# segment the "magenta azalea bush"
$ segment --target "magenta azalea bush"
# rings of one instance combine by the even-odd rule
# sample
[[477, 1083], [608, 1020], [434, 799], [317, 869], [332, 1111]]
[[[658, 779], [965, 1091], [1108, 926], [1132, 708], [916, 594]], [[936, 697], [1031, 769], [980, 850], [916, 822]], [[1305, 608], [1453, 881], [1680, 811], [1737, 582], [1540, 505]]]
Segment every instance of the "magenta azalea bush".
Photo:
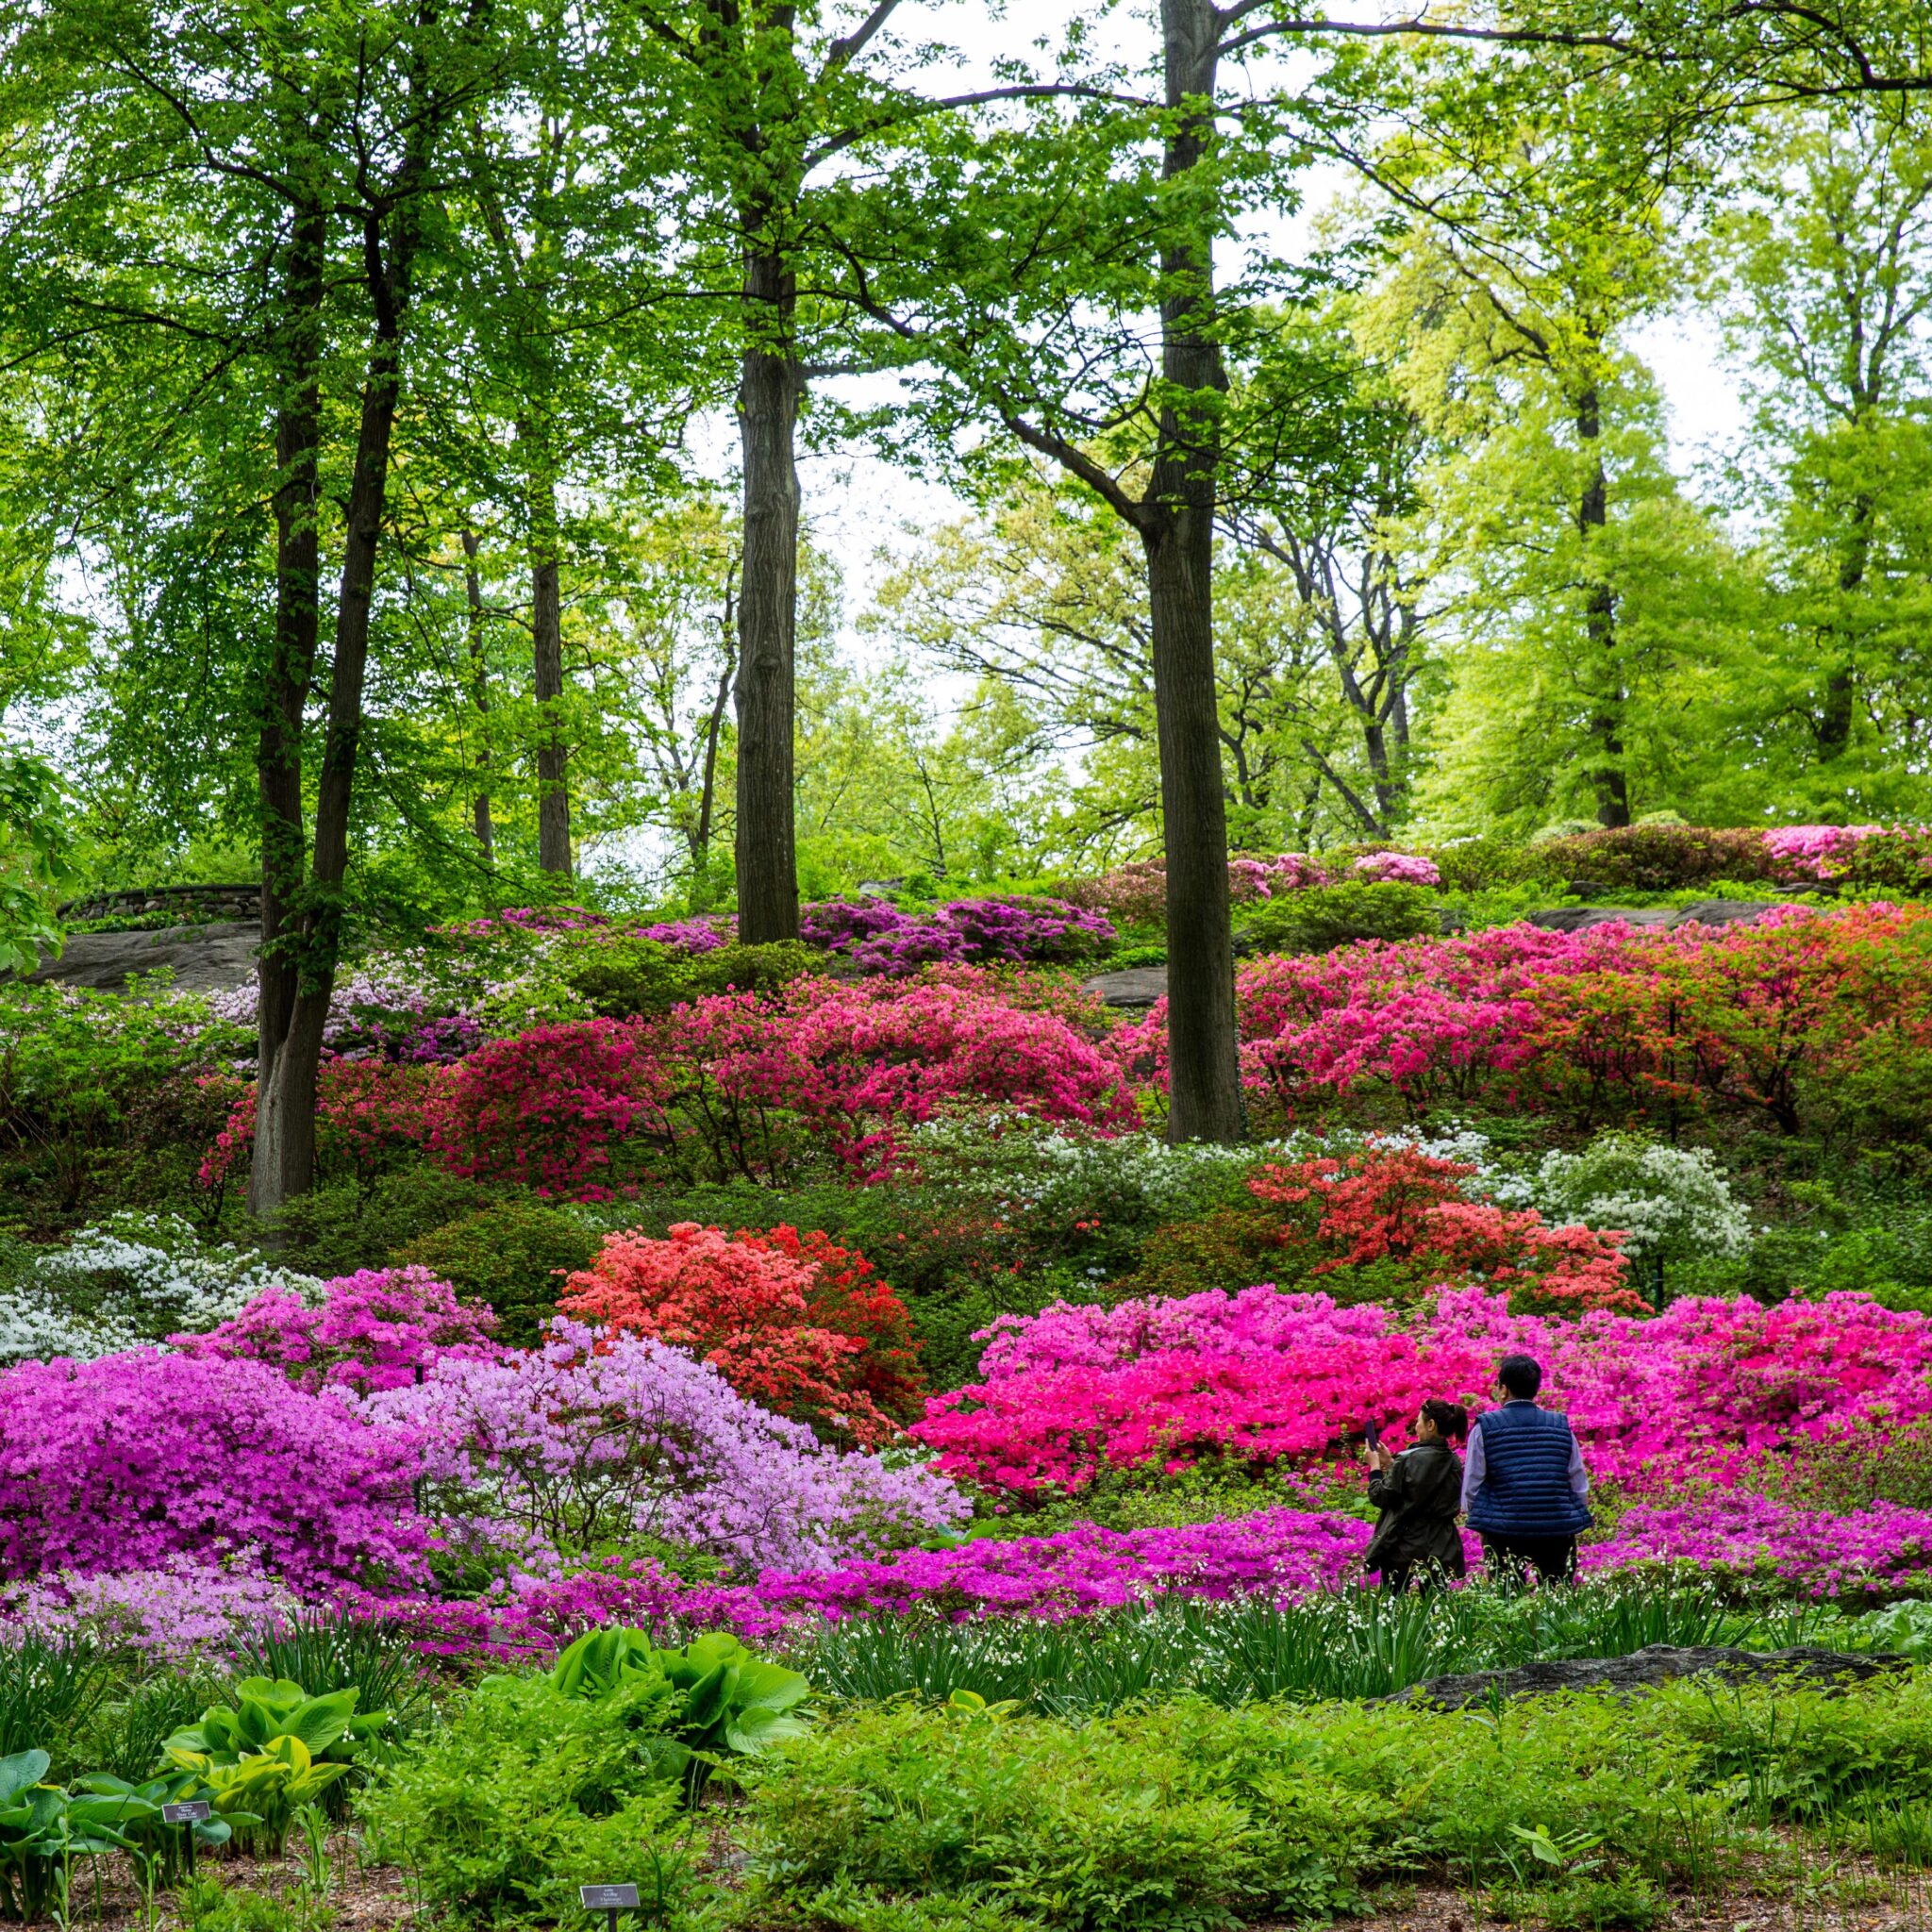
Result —
[[1004, 1318], [988, 1332], [979, 1382], [934, 1399], [912, 1434], [938, 1452], [941, 1470], [989, 1490], [1026, 1494], [1046, 1485], [1077, 1491], [1105, 1469], [1182, 1465], [1210, 1454], [1267, 1464], [1313, 1462], [1336, 1453], [1373, 1416], [1397, 1439], [1424, 1398], [1438, 1394], [1482, 1407], [1498, 1358], [1521, 1350], [1545, 1364], [1547, 1399], [1567, 1409], [1598, 1474], [1641, 1486], [1734, 1474], [1753, 1458], [1796, 1438], [1827, 1442], [1836, 1432], [1932, 1416], [1932, 1323], [1849, 1293], [1769, 1308], [1752, 1301], [1682, 1300], [1656, 1319], [1593, 1312], [1579, 1319], [1509, 1314], [1506, 1297], [1476, 1289], [1446, 1291], [1410, 1329], [1379, 1306], [1341, 1307], [1325, 1294], [1283, 1293], [1266, 1285], [1238, 1292], [1132, 1300], [1109, 1308], [1058, 1304], [1035, 1318]]
[[863, 973], [906, 978], [925, 965], [1068, 961], [1094, 957], [1117, 937], [1112, 923], [1100, 913], [1058, 899], [1041, 897], [988, 897], [949, 901], [924, 914], [905, 911], [884, 900], [822, 902], [802, 908], [800, 931], [805, 941], [846, 954]]
[[401, 1387], [421, 1380], [431, 1363], [444, 1356], [485, 1360], [502, 1353], [490, 1339], [497, 1322], [491, 1310], [463, 1306], [449, 1284], [438, 1279], [425, 1267], [362, 1272], [325, 1282], [322, 1306], [311, 1307], [289, 1291], [269, 1291], [251, 1302], [237, 1316], [204, 1333], [173, 1335], [170, 1341], [186, 1355], [209, 1358], [258, 1360], [279, 1370], [299, 1386], [311, 1391], [333, 1385], [362, 1391]]
[[68, 1569], [81, 1574], [162, 1567], [179, 1556], [212, 1563], [254, 1550], [267, 1568], [298, 1585], [427, 1579], [428, 1526], [415, 1509], [412, 1488], [423, 1468], [418, 1440], [408, 1429], [375, 1426], [333, 1392], [309, 1393], [260, 1360], [209, 1358], [144, 1349], [87, 1362], [24, 1362], [0, 1376], [0, 1578], [25, 1579]]

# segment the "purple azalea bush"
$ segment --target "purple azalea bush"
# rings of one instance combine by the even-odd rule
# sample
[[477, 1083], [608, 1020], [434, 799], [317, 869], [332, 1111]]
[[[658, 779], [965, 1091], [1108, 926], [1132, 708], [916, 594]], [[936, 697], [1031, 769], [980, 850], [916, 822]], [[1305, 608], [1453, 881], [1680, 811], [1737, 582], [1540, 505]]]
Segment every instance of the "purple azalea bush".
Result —
[[821, 902], [803, 908], [800, 934], [808, 942], [847, 955], [862, 973], [903, 978], [926, 964], [1037, 963], [1073, 961], [1096, 956], [1117, 937], [1113, 924], [1102, 914], [1056, 899], [1041, 897], [991, 897], [950, 900], [927, 914], [909, 913], [883, 900]]
[[92, 1361], [24, 1361], [0, 1375], [0, 1577], [24, 1580], [64, 1570], [83, 1574], [164, 1567], [178, 1557], [211, 1564], [253, 1550], [266, 1568], [298, 1587], [325, 1588], [338, 1582], [425, 1584], [430, 1531], [412, 1501], [423, 1455], [412, 1431], [365, 1421], [334, 1393], [308, 1393], [261, 1360], [215, 1358], [142, 1349]]

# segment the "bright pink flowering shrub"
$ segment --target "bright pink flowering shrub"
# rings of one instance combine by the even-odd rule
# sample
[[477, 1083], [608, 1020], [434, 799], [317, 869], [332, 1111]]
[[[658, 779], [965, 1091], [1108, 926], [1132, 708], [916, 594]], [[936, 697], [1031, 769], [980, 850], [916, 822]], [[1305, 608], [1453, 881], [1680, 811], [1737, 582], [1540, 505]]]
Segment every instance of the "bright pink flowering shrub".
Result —
[[1110, 1046], [1091, 1041], [1057, 1013], [1015, 1006], [976, 985], [926, 978], [909, 985], [795, 980], [776, 1003], [734, 993], [702, 999], [648, 1024], [644, 1034], [685, 1132], [713, 1131], [739, 1172], [757, 1147], [751, 1132], [774, 1109], [797, 1117], [851, 1169], [864, 1175], [883, 1173], [895, 1159], [899, 1128], [954, 1106], [991, 1106], [1109, 1131], [1139, 1125], [1140, 1114]]
[[170, 1336], [171, 1344], [187, 1355], [216, 1359], [252, 1359], [269, 1364], [309, 1391], [336, 1385], [364, 1392], [419, 1382], [430, 1363], [444, 1355], [484, 1360], [502, 1353], [490, 1339], [497, 1322], [491, 1311], [460, 1304], [453, 1288], [421, 1266], [364, 1272], [328, 1281], [323, 1306], [311, 1308], [285, 1291], [270, 1291], [209, 1332]]
[[23, 1362], [0, 1375], [0, 1577], [20, 1578], [65, 1569], [83, 1574], [163, 1566], [179, 1555], [208, 1562], [254, 1549], [272, 1571], [299, 1585], [323, 1586], [336, 1580], [425, 1582], [428, 1527], [413, 1508], [411, 1485], [421, 1467], [417, 1440], [410, 1430], [372, 1426], [332, 1393], [306, 1393], [264, 1363], [142, 1350], [92, 1361]]
[[[1785, 1132], [1804, 1127], [1807, 1108], [1871, 1067], [1922, 1062], [1932, 1048], [1932, 912], [1872, 904], [1824, 915], [1798, 907], [1754, 925], [1658, 931], [1611, 924], [1567, 935], [1519, 924], [1446, 940], [1351, 945], [1325, 955], [1256, 959], [1237, 972], [1244, 1081], [1290, 1109], [1321, 1098], [1388, 1093], [1412, 1113], [1468, 1104], [1563, 1110], [1585, 1123], [1666, 1104], [1767, 1116]], [[1120, 1035], [1120, 1050], [1151, 1079], [1164, 1079], [1165, 1010], [1158, 1005], [1142, 1024]]]
[[1444, 1291], [1430, 1314], [1406, 1331], [1380, 1307], [1339, 1307], [1324, 1294], [1284, 1294], [1268, 1287], [1123, 1303], [1111, 1308], [1058, 1304], [1034, 1318], [1003, 1317], [988, 1334], [979, 1382], [932, 1400], [914, 1435], [938, 1451], [941, 1469], [989, 1489], [1024, 1493], [1045, 1484], [1077, 1490], [1105, 1468], [1182, 1464], [1212, 1453], [1265, 1463], [1314, 1461], [1332, 1454], [1372, 1415], [1398, 1440], [1423, 1399], [1436, 1394], [1483, 1407], [1498, 1358], [1519, 1350], [1545, 1365], [1547, 1400], [1567, 1410], [1597, 1473], [1641, 1488], [1736, 1475], [1751, 1459], [1795, 1437], [1828, 1441], [1836, 1429], [1902, 1424], [1932, 1413], [1932, 1322], [1850, 1294], [1767, 1308], [1752, 1301], [1682, 1300], [1650, 1320], [1600, 1312], [1574, 1321], [1509, 1312], [1504, 1297], [1477, 1289]]
[[1351, 870], [1358, 875], [1372, 881], [1383, 881], [1434, 887], [1441, 885], [1441, 873], [1435, 862], [1424, 857], [1391, 851], [1378, 851], [1362, 855], [1352, 862]]
[[1779, 876], [1792, 880], [1831, 878], [1845, 870], [1845, 861], [1866, 839], [1889, 829], [1879, 824], [1843, 825], [1810, 825], [1775, 826], [1761, 833], [1762, 844], [1772, 856]]

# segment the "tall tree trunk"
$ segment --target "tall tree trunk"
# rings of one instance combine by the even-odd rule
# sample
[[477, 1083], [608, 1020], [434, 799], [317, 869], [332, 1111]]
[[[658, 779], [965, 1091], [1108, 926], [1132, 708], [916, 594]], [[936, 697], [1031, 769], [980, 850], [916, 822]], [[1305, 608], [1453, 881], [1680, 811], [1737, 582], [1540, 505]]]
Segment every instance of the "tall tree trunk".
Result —
[[567, 775], [568, 751], [561, 716], [564, 683], [560, 594], [560, 542], [555, 484], [546, 469], [540, 473], [532, 491], [532, 591], [534, 665], [534, 693], [541, 717], [536, 761], [539, 783], [539, 866], [543, 872], [567, 878], [573, 874], [571, 815]]
[[249, 1206], [257, 1214], [269, 1215], [313, 1184], [316, 1084], [340, 953], [355, 770], [358, 762], [375, 586], [400, 375], [401, 325], [416, 237], [408, 202], [405, 199], [385, 268], [380, 218], [366, 216], [365, 252], [376, 321], [365, 370], [335, 625], [332, 680], [318, 785], [310, 873], [294, 948], [296, 984], [284, 1036], [274, 1062], [258, 1078]]
[[[262, 870], [261, 944], [258, 961], [258, 1083], [263, 1087], [273, 1080], [287, 1040], [297, 996], [300, 965], [295, 946], [308, 861], [303, 792], [304, 715], [313, 675], [320, 624], [320, 556], [318, 464], [321, 426], [320, 370], [326, 225], [323, 210], [301, 208], [293, 222], [285, 275], [285, 296], [291, 320], [276, 422], [276, 595], [274, 637], [257, 749]], [[275, 1188], [258, 1159], [251, 1171], [250, 1204], [258, 1213]]]
[[[1245, 1130], [1239, 1077], [1225, 808], [1214, 659], [1212, 572], [1219, 437], [1218, 413], [1204, 398], [1227, 387], [1214, 324], [1212, 238], [1204, 229], [1163, 249], [1162, 375], [1167, 388], [1150, 483], [1150, 516], [1142, 531], [1148, 569], [1153, 664], [1166, 856], [1171, 1097], [1169, 1133], [1173, 1141], [1235, 1141]], [[1168, 131], [1163, 177], [1176, 183], [1202, 163], [1209, 139], [1222, 21], [1210, 0], [1161, 0], [1166, 99], [1169, 108], [1184, 111]]]
[[795, 351], [795, 280], [783, 255], [754, 246], [746, 253], [743, 286], [744, 345], [738, 399], [743, 478], [743, 542], [735, 696], [737, 723], [736, 846], [740, 939], [749, 944], [798, 938], [794, 808], [795, 637], [800, 497], [795, 448], [797, 415], [805, 382]]
[[1577, 524], [1583, 541], [1586, 569], [1592, 572], [1586, 592], [1585, 625], [1593, 675], [1600, 679], [1589, 728], [1596, 749], [1590, 777], [1596, 797], [1598, 823], [1605, 827], [1627, 826], [1631, 821], [1624, 734], [1624, 689], [1618, 651], [1614, 593], [1609, 582], [1596, 575], [1598, 538], [1607, 525], [1607, 477], [1599, 447], [1601, 432], [1599, 393], [1592, 384], [1578, 396], [1575, 420], [1590, 474], [1578, 504]]
[[478, 563], [479, 540], [475, 531], [466, 526], [460, 536], [465, 558], [465, 589], [467, 610], [467, 641], [473, 701], [477, 710], [482, 740], [475, 760], [477, 787], [474, 802], [475, 832], [485, 867], [493, 866], [494, 847], [491, 800], [489, 787], [491, 753], [488, 738], [489, 689], [484, 633], [484, 616]]

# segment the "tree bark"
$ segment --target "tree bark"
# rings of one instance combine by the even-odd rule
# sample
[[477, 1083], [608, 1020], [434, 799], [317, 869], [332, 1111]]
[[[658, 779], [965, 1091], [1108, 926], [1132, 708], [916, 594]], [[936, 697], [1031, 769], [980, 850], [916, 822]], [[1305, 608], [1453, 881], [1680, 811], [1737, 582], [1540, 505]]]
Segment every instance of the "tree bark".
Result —
[[534, 694], [542, 719], [536, 760], [539, 788], [539, 865], [544, 873], [569, 878], [574, 871], [567, 769], [568, 754], [561, 713], [564, 691], [558, 524], [554, 483], [546, 474], [539, 475], [532, 493], [532, 620], [534, 657]]
[[489, 783], [491, 757], [486, 724], [490, 708], [488, 676], [484, 642], [484, 615], [477, 561], [479, 541], [475, 531], [466, 526], [460, 536], [465, 558], [465, 588], [467, 610], [467, 643], [473, 696], [483, 736], [475, 761], [477, 787], [474, 802], [475, 832], [485, 867], [493, 866], [494, 849], [493, 821]]
[[743, 283], [744, 337], [738, 402], [743, 478], [743, 550], [739, 611], [739, 657], [734, 691], [737, 722], [736, 847], [740, 939], [749, 944], [798, 938], [794, 808], [795, 625], [800, 497], [796, 460], [796, 424], [805, 381], [795, 349], [795, 279], [783, 255], [753, 245], [746, 252]]
[[[1585, 624], [1592, 674], [1598, 680], [1589, 729], [1597, 749], [1590, 778], [1596, 796], [1598, 823], [1605, 827], [1628, 826], [1631, 817], [1623, 727], [1624, 695], [1618, 648], [1614, 594], [1610, 583], [1592, 574], [1587, 584]], [[1601, 432], [1599, 393], [1593, 384], [1581, 391], [1576, 408], [1577, 427], [1590, 474], [1578, 504], [1577, 519], [1587, 570], [1592, 570], [1596, 540], [1607, 524], [1607, 482], [1606, 467], [1598, 447]]]
[[401, 371], [401, 326], [416, 238], [411, 201], [404, 194], [385, 265], [381, 217], [366, 215], [364, 244], [375, 324], [365, 368], [335, 625], [333, 668], [325, 742], [319, 774], [310, 872], [298, 929], [291, 935], [296, 986], [278, 1052], [258, 1075], [249, 1207], [258, 1215], [270, 1215], [311, 1186], [314, 1174], [316, 1084], [340, 953], [355, 770], [358, 762], [375, 588]]
[[[1847, 625], [1836, 624], [1827, 627], [1826, 650], [1835, 658], [1826, 674], [1823, 702], [1815, 733], [1820, 759], [1828, 762], [1841, 757], [1850, 745], [1856, 699], [1857, 673]], [[1863, 586], [1869, 566], [1874, 505], [1871, 497], [1861, 494], [1852, 501], [1850, 525], [1840, 559], [1837, 583], [1840, 595], [1847, 597]]]
[[[1215, 337], [1211, 235], [1197, 231], [1163, 248], [1162, 374], [1167, 391], [1161, 411], [1142, 538], [1147, 562], [1166, 863], [1171, 1093], [1168, 1137], [1173, 1141], [1238, 1141], [1245, 1125], [1239, 1077], [1225, 808], [1215, 673], [1213, 621], [1213, 543], [1220, 435], [1214, 398], [1227, 384]], [[1221, 21], [1209, 0], [1161, 0], [1166, 99], [1178, 115], [1167, 135], [1162, 175], [1174, 183], [1202, 163], [1209, 139]]]
[[[258, 1081], [264, 1086], [275, 1075], [294, 1011], [299, 975], [295, 927], [303, 899], [308, 858], [303, 793], [304, 715], [313, 676], [320, 625], [320, 534], [318, 526], [318, 464], [321, 435], [320, 358], [327, 219], [320, 208], [298, 209], [291, 230], [283, 288], [291, 322], [276, 424], [276, 594], [274, 637], [257, 749], [262, 874], [261, 945], [258, 960]], [[251, 1170], [250, 1204], [258, 1212], [271, 1189], [267, 1178], [258, 1183]], [[306, 1154], [298, 1147], [291, 1155], [296, 1166], [312, 1165], [312, 1121]]]

